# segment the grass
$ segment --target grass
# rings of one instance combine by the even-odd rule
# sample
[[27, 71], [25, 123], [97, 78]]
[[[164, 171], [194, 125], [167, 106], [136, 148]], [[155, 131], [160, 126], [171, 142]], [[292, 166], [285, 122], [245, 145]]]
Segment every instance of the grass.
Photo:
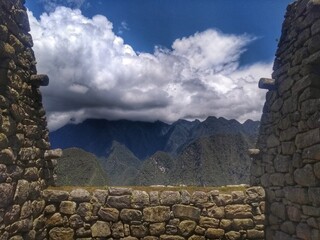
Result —
[[220, 193], [230, 193], [233, 191], [245, 191], [247, 187], [243, 185], [232, 185], [230, 186], [211, 187], [189, 186], [57, 186], [55, 187], [51, 186], [47, 188], [50, 190], [58, 190], [69, 191], [69, 192], [75, 189], [80, 189], [78, 188], [84, 189], [90, 192], [93, 192], [98, 189], [106, 190], [109, 187], [117, 187], [130, 188], [134, 190], [139, 190], [148, 192], [153, 191], [177, 191], [186, 190], [190, 193], [197, 191], [209, 192], [213, 190], [219, 190]]

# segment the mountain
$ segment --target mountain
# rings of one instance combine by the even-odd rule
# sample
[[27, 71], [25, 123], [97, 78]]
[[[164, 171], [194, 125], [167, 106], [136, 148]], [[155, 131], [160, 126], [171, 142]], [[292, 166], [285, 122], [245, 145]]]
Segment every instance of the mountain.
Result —
[[170, 178], [171, 170], [173, 166], [175, 159], [165, 152], [158, 151], [153, 155], [151, 157], [144, 161], [139, 172], [133, 182], [134, 185], [168, 185], [173, 184], [170, 182]]
[[111, 185], [128, 185], [179, 184], [204, 185], [219, 185], [243, 183], [248, 183], [248, 170], [250, 166], [250, 159], [247, 155], [247, 149], [254, 146], [259, 130], [259, 122], [248, 120], [242, 124], [234, 120], [228, 120], [224, 118], [209, 117], [202, 122], [198, 120], [193, 121], [179, 120], [170, 125], [159, 121], [152, 123], [122, 120], [118, 121], [96, 120], [91, 119], [79, 124], [70, 124], [50, 134], [51, 143], [53, 148], [64, 148], [75, 146], [91, 152], [100, 157], [100, 163], [107, 174]]
[[246, 154], [248, 148], [252, 147], [252, 143], [246, 136], [241, 133], [232, 134], [228, 133], [228, 134], [210, 136], [208, 137], [201, 137], [186, 147], [176, 159], [170, 175], [170, 181], [179, 184], [209, 186], [245, 183], [249, 183], [249, 171], [251, 163], [250, 157]]
[[125, 185], [131, 185], [134, 179], [138, 173], [142, 162], [136, 157], [134, 155], [128, 148], [121, 144], [115, 141], [113, 141], [111, 148], [106, 159], [102, 159], [102, 165], [109, 177], [109, 184], [114, 186]]
[[201, 122], [198, 120], [193, 121], [179, 120], [170, 125], [160, 121], [152, 122], [144, 122], [123, 120], [111, 121], [100, 119], [90, 119], [78, 124], [69, 124], [53, 132], [49, 135], [52, 148], [63, 148], [77, 147], [101, 157], [105, 157], [112, 147], [113, 140], [127, 147], [138, 159], [143, 160], [151, 156], [158, 151], [163, 151], [175, 155], [179, 154], [184, 148], [197, 138], [204, 136], [210, 136], [218, 134], [237, 133], [242, 133], [248, 136], [257, 136], [258, 132], [259, 122], [249, 120], [243, 124], [240, 123], [235, 120], [228, 120], [224, 118], [208, 117], [205, 121]]
[[149, 122], [129, 121], [125, 120], [111, 121], [100, 119], [89, 119], [79, 124], [69, 124], [55, 131], [50, 133], [50, 141], [53, 148], [63, 148], [77, 147], [93, 153], [98, 157], [105, 156], [112, 146], [112, 142], [116, 141], [126, 146], [136, 156], [140, 159], [143, 159], [151, 155], [160, 149], [163, 149], [167, 139], [163, 137], [169, 129], [169, 125], [159, 121], [153, 123]]
[[89, 186], [102, 186], [107, 184], [108, 180], [107, 174], [105, 172], [101, 167], [99, 161], [96, 156], [81, 149], [77, 148], [69, 148], [63, 150], [63, 156], [57, 160], [57, 165], [56, 170], [58, 178], [56, 184], [59, 186], [68, 185], [72, 186], [76, 185]]

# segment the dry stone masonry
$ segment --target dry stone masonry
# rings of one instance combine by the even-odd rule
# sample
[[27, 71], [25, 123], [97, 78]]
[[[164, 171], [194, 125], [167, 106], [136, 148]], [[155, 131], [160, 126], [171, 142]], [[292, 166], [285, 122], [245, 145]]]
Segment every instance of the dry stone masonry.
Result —
[[282, 29], [282, 34], [276, 54], [272, 79], [261, 79], [259, 87], [269, 89], [261, 120], [260, 134], [257, 147], [261, 151], [256, 153], [252, 167], [251, 184], [263, 186], [266, 191], [266, 239], [283, 240], [301, 239], [308, 240], [320, 240], [320, 234], [320, 106], [320, 0], [299, 0], [288, 6]]
[[17, 0], [0, 0], [0, 7], [0, 239], [34, 239], [33, 220], [40, 216], [39, 200], [43, 189], [53, 181], [52, 167], [54, 163], [53, 154], [60, 152], [50, 150], [50, 145], [48, 141], [48, 131], [46, 127], [45, 111], [42, 106], [39, 86], [48, 84], [48, 77], [44, 75], [37, 75], [35, 58], [32, 49], [33, 44], [31, 35], [29, 33], [29, 24], [24, 2]]
[[70, 239], [119, 239], [134, 240], [138, 239], [153, 240], [178, 240], [233, 239], [264, 239], [264, 224], [265, 194], [262, 187], [249, 187], [244, 190], [236, 190], [229, 193], [220, 193], [218, 189], [207, 192], [196, 191], [191, 194], [185, 190], [177, 191], [167, 190], [155, 191], [144, 191], [127, 188], [119, 188], [111, 187], [106, 190], [96, 190], [91, 193], [83, 189], [75, 189], [70, 192], [58, 190], [44, 190], [41, 204], [43, 212], [35, 221], [35, 229], [39, 230], [46, 226], [46, 232], [51, 240]]
[[186, 190], [174, 191], [169, 189], [144, 191], [126, 188], [97, 189], [90, 192], [84, 189], [77, 189], [70, 191], [54, 190], [46, 187], [54, 184], [56, 159], [61, 156], [61, 150], [50, 150], [46, 120], [39, 87], [48, 85], [49, 81], [48, 75], [37, 74], [32, 41], [24, 0], [0, 0], [0, 7], [0, 240], [43, 239], [61, 240], [68, 239], [161, 239], [165, 240], [194, 239], [215, 239], [236, 240], [240, 239], [273, 240], [320, 240], [320, 0], [299, 0], [289, 5], [284, 23], [275, 61], [272, 79], [262, 78], [258, 86], [268, 90], [262, 117], [260, 133], [256, 149], [249, 151], [253, 158], [251, 181], [253, 187], [238, 186], [240, 190], [236, 190], [226, 193], [213, 190], [207, 192], [197, 191], [190, 193]]

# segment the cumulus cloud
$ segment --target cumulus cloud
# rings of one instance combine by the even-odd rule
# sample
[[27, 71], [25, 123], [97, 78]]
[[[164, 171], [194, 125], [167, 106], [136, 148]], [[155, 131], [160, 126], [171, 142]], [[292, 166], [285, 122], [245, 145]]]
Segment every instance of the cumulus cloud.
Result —
[[257, 85], [258, 79], [263, 76], [270, 76], [272, 67], [270, 63], [258, 63], [244, 67], [239, 67], [239, 60], [249, 43], [255, 40], [253, 36], [225, 34], [215, 29], [210, 29], [174, 41], [170, 49], [156, 47], [154, 53], [138, 53], [120, 37], [115, 34], [111, 23], [105, 16], [97, 15], [90, 19], [82, 15], [81, 11], [63, 7], [58, 7], [55, 11], [49, 14], [43, 14], [38, 21], [29, 11], [30, 24], [34, 42], [34, 49], [38, 63], [37, 67], [39, 72], [48, 74], [50, 78], [50, 85], [42, 89], [50, 129], [54, 130], [70, 122], [80, 122], [88, 118], [125, 119], [150, 121], [159, 120], [167, 122], [171, 122], [181, 118], [190, 119], [203, 119], [211, 115], [237, 119], [243, 121], [249, 118], [259, 120], [265, 93], [258, 90]]

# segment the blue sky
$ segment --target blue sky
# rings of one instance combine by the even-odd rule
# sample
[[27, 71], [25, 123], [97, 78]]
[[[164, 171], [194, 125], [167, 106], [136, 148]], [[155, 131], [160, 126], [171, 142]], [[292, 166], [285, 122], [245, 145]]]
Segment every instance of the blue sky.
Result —
[[87, 118], [127, 119], [152, 121], [159, 120], [171, 122], [180, 118], [191, 119], [204, 119], [210, 115], [221, 116], [243, 121], [249, 118], [259, 120], [265, 92], [257, 88], [257, 82], [260, 77], [269, 77], [272, 70], [272, 64], [286, 7], [292, 0], [119, 0], [26, 0], [26, 6], [29, 10], [30, 23], [35, 44], [34, 49], [38, 64], [38, 71], [50, 75], [50, 86], [42, 89], [50, 129], [54, 130], [73, 120], [79, 123]]

